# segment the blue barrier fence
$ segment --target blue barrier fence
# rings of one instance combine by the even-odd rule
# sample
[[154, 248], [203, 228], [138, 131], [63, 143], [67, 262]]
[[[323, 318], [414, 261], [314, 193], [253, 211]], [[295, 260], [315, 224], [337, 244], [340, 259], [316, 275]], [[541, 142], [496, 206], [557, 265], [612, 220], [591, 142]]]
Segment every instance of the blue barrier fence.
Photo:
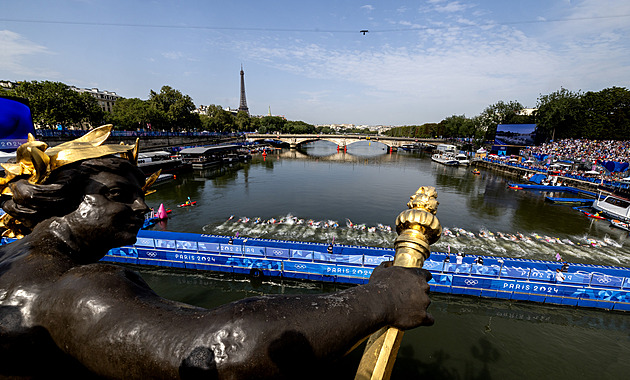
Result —
[[[232, 238], [224, 236], [141, 230], [136, 245], [111, 250], [103, 260], [123, 263], [236, 273], [354, 284], [367, 283], [374, 268], [382, 262], [392, 260], [395, 253], [393, 249], [355, 246], [335, 245], [330, 253], [326, 244], [262, 239]], [[472, 255], [466, 256], [461, 264], [455, 264], [455, 256], [440, 252], [433, 252], [423, 267], [432, 273], [433, 278], [430, 282], [433, 291], [448, 293], [507, 299], [628, 311], [630, 307], [630, 268], [601, 266], [582, 264], [572, 264], [561, 282], [556, 282], [556, 270], [562, 266], [556, 262], [483, 256], [484, 264], [480, 265], [473, 263], [477, 256]]]

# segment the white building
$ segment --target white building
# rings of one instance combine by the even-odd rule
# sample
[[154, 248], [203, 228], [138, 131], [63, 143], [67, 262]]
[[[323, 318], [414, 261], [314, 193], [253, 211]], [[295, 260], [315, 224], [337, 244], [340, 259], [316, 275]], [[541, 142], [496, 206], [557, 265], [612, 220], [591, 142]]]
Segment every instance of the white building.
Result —
[[112, 112], [114, 104], [117, 99], [121, 98], [123, 97], [118, 95], [114, 92], [108, 91], [99, 91], [98, 88], [87, 89], [83, 89], [72, 86], [70, 86], [70, 90], [71, 89], [80, 93], [88, 93], [97, 99], [98, 103], [105, 112]]

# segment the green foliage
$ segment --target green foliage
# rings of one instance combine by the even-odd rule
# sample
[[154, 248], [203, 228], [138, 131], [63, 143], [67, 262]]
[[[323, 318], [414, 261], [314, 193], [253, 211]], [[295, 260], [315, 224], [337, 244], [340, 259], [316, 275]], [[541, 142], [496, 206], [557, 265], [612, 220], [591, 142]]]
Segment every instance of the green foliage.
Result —
[[44, 82], [33, 81], [20, 83], [15, 90], [15, 95], [29, 100], [34, 123], [42, 127], [52, 127], [57, 125], [81, 127], [83, 123], [89, 123], [93, 126], [102, 123], [103, 119], [103, 113], [96, 100], [88, 94], [80, 94], [61, 82], [42, 81]]
[[289, 133], [285, 131], [285, 125], [286, 121], [284, 118], [277, 116], [263, 116], [260, 120], [261, 127], [265, 127], [266, 132], [263, 133]]
[[319, 134], [334, 134], [335, 132], [335, 130], [334, 130], [328, 126], [320, 126], [316, 128], [316, 133]]
[[151, 90], [149, 96], [148, 103], [151, 108], [157, 112], [160, 117], [156, 122], [156, 127], [173, 131], [194, 130], [201, 127], [201, 123], [197, 114], [192, 113], [196, 108], [190, 96], [184, 95], [179, 91], [165, 85], [161, 89], [159, 94]]
[[422, 125], [418, 125], [404, 126], [392, 128], [384, 133], [386, 135], [392, 137], [398, 137], [421, 138], [433, 138], [442, 135], [441, 130], [440, 132], [439, 124], [435, 123], [426, 123]]
[[15, 92], [13, 90], [5, 89], [4, 87], [0, 87], [0, 96], [17, 96]]
[[242, 132], [249, 131], [250, 123], [250, 118], [247, 112], [243, 111], [238, 111], [234, 121], [234, 125], [235, 125], [237, 131]]
[[96, 98], [89, 94], [90, 93], [79, 93], [80, 102], [78, 102], [79, 112], [79, 117], [81, 117], [81, 122], [88, 124], [92, 126], [97, 126], [102, 124], [104, 120], [105, 116], [105, 112], [103, 111]]
[[588, 92], [584, 94], [581, 100], [582, 111], [580, 115], [580, 125], [589, 127], [582, 130], [583, 137], [591, 139], [604, 139], [608, 140], [619, 139], [627, 139], [630, 134], [630, 92], [624, 88], [617, 87], [613, 87], [597, 92]]
[[535, 115], [538, 138], [543, 140], [569, 138], [584, 134], [580, 125], [581, 99], [581, 94], [572, 92], [566, 89], [562, 88], [559, 90], [547, 95], [541, 95], [538, 100]]
[[131, 98], [127, 99], [123, 98], [122, 99], [118, 99], [114, 105], [112, 112], [107, 119], [109, 122], [114, 124], [117, 129], [134, 130], [138, 128], [143, 129], [160, 125], [161, 117], [158, 111], [150, 107], [147, 102], [137, 98]]
[[485, 131], [485, 139], [491, 139], [495, 136], [498, 124], [517, 124], [518, 117], [517, 113], [524, 108], [518, 101], [511, 101], [507, 103], [500, 101], [489, 106], [479, 115], [480, 131]]
[[285, 129], [287, 133], [294, 134], [311, 134], [316, 133], [316, 129], [313, 125], [306, 123], [302, 121], [286, 121], [285, 125]]

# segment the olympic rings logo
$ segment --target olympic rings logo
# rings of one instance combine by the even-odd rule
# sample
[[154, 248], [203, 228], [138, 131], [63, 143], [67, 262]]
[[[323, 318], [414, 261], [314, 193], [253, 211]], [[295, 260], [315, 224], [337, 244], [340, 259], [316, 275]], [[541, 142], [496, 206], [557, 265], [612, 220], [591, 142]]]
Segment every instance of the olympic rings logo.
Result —
[[606, 284], [611, 282], [611, 279], [607, 276], [603, 276], [601, 277], [600, 277], [596, 280], [600, 283], [604, 283]]
[[306, 269], [306, 265], [300, 264], [298, 264], [294, 266], [296, 267], [294, 268], [299, 269]]
[[476, 285], [478, 284], [478, 280], [472, 279], [467, 279], [464, 281], [466, 285], [471, 286]]
[[147, 256], [154, 258], [157, 257], [157, 252], [151, 251], [147, 253]]

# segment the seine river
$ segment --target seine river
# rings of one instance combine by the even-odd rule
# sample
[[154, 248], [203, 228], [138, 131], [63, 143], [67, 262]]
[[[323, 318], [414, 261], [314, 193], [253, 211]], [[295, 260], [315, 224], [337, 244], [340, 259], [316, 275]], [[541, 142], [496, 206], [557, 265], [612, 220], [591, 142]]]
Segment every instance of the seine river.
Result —
[[[412, 194], [421, 186], [434, 186], [438, 192], [438, 217], [447, 233], [431, 250], [549, 260], [554, 260], [558, 253], [569, 262], [630, 266], [630, 243], [627, 232], [611, 228], [606, 221], [590, 219], [568, 206], [559, 206], [545, 202], [545, 194], [538, 191], [512, 190], [506, 184], [519, 180], [483, 170], [480, 175], [473, 174], [469, 168], [448, 167], [432, 162], [429, 156], [405, 152], [387, 154], [383, 144], [363, 142], [350, 145], [347, 152], [337, 152], [336, 146], [321, 141], [298, 151], [278, 150], [264, 158], [256, 154], [250, 163], [179, 175], [173, 182], [156, 187], [157, 192], [147, 197], [147, 204], [156, 208], [162, 203], [173, 210], [168, 222], [154, 226], [162, 230], [294, 240], [391, 247], [397, 234], [388, 231]], [[434, 327], [416, 329], [405, 334], [392, 378], [457, 379], [552, 378], [557, 379], [621, 378], [627, 375], [630, 352], [630, 317], [622, 313], [438, 294], [433, 294], [430, 310], [436, 319]], [[326, 292], [335, 290], [334, 285], [273, 279], [254, 284], [246, 278], [229, 275], [141, 269], [142, 277], [162, 296], [209, 308], [249, 296], [265, 294]], [[363, 350], [357, 349], [331, 370], [331, 378], [352, 378]], [[196, 207], [176, 208], [188, 198], [197, 201]]]

